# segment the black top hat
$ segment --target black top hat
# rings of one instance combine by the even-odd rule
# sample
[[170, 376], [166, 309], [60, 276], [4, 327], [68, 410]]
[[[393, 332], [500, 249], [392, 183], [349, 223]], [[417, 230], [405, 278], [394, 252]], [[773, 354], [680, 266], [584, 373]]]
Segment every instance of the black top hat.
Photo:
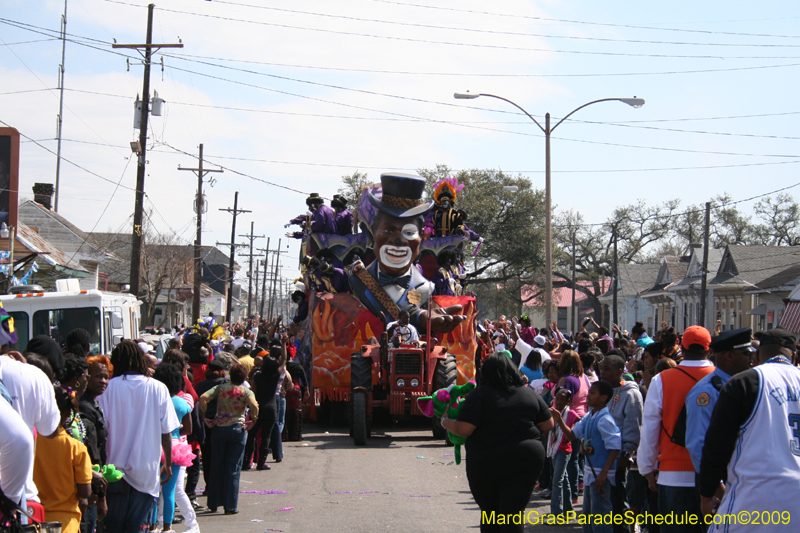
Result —
[[335, 194], [331, 202], [331, 206], [335, 208], [346, 208], [347, 204], [347, 199], [342, 196], [338, 194]]
[[433, 207], [433, 202], [426, 202], [421, 198], [427, 181], [423, 178], [415, 175], [399, 173], [381, 173], [382, 198], [378, 199], [370, 191], [369, 196], [370, 201], [378, 210], [399, 218], [408, 218], [426, 214]]
[[310, 205], [314, 203], [324, 203], [324, 199], [320, 197], [318, 193], [315, 192], [310, 194], [308, 198], [306, 200], [306, 205]]

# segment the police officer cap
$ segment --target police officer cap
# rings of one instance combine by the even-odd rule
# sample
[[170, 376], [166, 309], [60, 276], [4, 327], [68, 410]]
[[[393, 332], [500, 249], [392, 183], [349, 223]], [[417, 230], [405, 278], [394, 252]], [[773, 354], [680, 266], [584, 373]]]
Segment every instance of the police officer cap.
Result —
[[782, 328], [777, 328], [768, 331], [763, 334], [760, 341], [760, 346], [775, 345], [795, 351], [796, 349], [796, 342], [794, 336], [786, 330]]
[[710, 345], [711, 350], [715, 353], [722, 353], [733, 350], [755, 351], [751, 344], [752, 332], [750, 327], [733, 329], [722, 333], [713, 339]]

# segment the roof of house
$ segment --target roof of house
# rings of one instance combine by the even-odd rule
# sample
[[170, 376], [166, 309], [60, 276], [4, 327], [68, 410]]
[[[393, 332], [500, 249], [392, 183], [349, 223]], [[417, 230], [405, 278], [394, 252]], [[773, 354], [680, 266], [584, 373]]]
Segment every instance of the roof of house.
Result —
[[[693, 248], [689, 262], [687, 272], [683, 280], [670, 286], [670, 289], [684, 289], [699, 286], [702, 282], [702, 277], [703, 247]], [[706, 278], [707, 282], [716, 275], [724, 250], [722, 249], [709, 248], [708, 255], [708, 261]]]
[[[635, 296], [651, 288], [654, 284], [661, 268], [661, 264], [618, 264], [619, 278], [620, 296]], [[613, 296], [614, 288], [609, 285], [609, 290], [602, 295], [601, 298]]]
[[662, 291], [681, 282], [686, 276], [689, 266], [690, 256], [664, 256], [654, 285], [642, 294], [646, 297]]
[[776, 280], [780, 281], [783, 277], [792, 275], [790, 267], [800, 264], [800, 247], [756, 245], [728, 245], [725, 249], [718, 271], [710, 282], [711, 284], [736, 286], [741, 285], [759, 288], [766, 288], [775, 287]]
[[[544, 305], [541, 301], [544, 295], [535, 296], [539, 291], [538, 285], [523, 285], [521, 289], [521, 297], [525, 306], [531, 307]], [[556, 307], [570, 307], [572, 304], [572, 287], [554, 287], [553, 292], [553, 302]], [[592, 281], [588, 280], [578, 280], [577, 285], [587, 288], [590, 292], [594, 293], [594, 286]], [[601, 292], [607, 291], [611, 284], [611, 279], [604, 279], [599, 281]], [[575, 299], [576, 303], [586, 299], [585, 293], [579, 290], [575, 290]]]
[[105, 258], [105, 253], [88, 240], [89, 235], [70, 222], [59, 214], [31, 200], [26, 200], [19, 205], [19, 219], [51, 244], [63, 252], [80, 260], [99, 261]]
[[[229, 265], [230, 257], [215, 246], [201, 246], [201, 255], [203, 262], [210, 265], [213, 264], [219, 264], [227, 266]], [[235, 269], [239, 265], [235, 262]]]
[[[41, 255], [37, 256], [58, 270], [68, 269], [74, 273], [83, 274], [88, 274], [88, 270], [71, 257], [66, 254], [51, 243], [45, 239], [29, 226], [22, 222], [18, 222], [16, 230], [16, 239], [30, 251]], [[19, 252], [15, 250], [15, 260], [18, 260], [18, 256]]]

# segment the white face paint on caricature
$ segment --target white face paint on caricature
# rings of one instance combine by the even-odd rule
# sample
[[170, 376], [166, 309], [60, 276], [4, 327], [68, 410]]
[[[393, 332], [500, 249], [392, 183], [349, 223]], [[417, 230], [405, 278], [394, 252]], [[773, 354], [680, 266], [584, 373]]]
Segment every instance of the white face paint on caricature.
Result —
[[[408, 246], [394, 246], [387, 244], [380, 248], [379, 252], [381, 263], [394, 268], [404, 268], [408, 266], [412, 259], [412, 249]], [[415, 224], [405, 224], [401, 230], [403, 237], [407, 240], [414, 240], [419, 238], [419, 230]]]

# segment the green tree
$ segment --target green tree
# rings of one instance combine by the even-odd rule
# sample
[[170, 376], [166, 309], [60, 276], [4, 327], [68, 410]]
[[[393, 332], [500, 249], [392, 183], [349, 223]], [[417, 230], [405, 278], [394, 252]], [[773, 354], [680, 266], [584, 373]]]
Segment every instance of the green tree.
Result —
[[783, 193], [773, 198], [767, 197], [762, 199], [755, 205], [754, 210], [760, 223], [756, 224], [755, 231], [761, 243], [767, 245], [783, 245], [790, 246], [800, 244], [800, 208], [790, 195]]
[[594, 225], [586, 224], [581, 213], [573, 210], [559, 213], [555, 218], [554, 229], [555, 250], [554, 255], [554, 287], [572, 287], [572, 243], [575, 239], [575, 267], [577, 280], [591, 282], [591, 287], [579, 284], [574, 287], [586, 296], [597, 317], [603, 316], [602, 305], [597, 297], [606, 291], [603, 281], [613, 278], [613, 259], [614, 229], [617, 234], [617, 255], [619, 263], [649, 263], [648, 249], [664, 244], [672, 228], [672, 222], [679, 207], [679, 201], [672, 200], [653, 206], [647, 206], [642, 202], [616, 208], [605, 223]]
[[336, 192], [347, 199], [349, 208], [354, 211], [365, 186], [372, 184], [373, 181], [368, 178], [368, 174], [360, 171], [355, 171], [350, 175], [346, 175], [341, 177], [342, 185]]
[[[417, 172], [428, 181], [427, 193], [432, 200], [433, 184], [445, 178], [455, 177], [464, 187], [456, 200], [456, 208], [467, 212], [467, 226], [484, 238], [477, 257], [470, 261], [476, 243], [465, 246], [466, 263], [467, 269], [473, 276], [470, 281], [470, 287], [477, 295], [480, 301], [491, 305], [480, 304], [482, 309], [491, 308], [501, 314], [513, 315], [520, 313], [524, 303], [521, 296], [521, 286], [541, 278], [544, 261], [544, 192], [533, 188], [530, 180], [522, 176], [512, 177], [498, 170], [480, 169], [453, 171], [443, 164], [433, 169], [421, 169]], [[517, 186], [517, 192], [505, 190], [505, 186]], [[498, 291], [498, 286], [503, 286], [502, 291]]]

